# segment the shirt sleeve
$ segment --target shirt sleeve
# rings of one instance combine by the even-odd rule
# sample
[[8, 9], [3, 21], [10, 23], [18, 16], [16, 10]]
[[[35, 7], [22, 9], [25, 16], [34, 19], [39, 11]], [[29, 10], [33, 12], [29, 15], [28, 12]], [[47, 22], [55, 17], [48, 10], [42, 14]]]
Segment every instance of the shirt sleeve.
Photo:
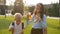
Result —
[[42, 23], [43, 28], [44, 28], [48, 27], [46, 25], [46, 15], [44, 15]]
[[9, 30], [14, 27], [12, 24], [12, 22], [9, 26]]

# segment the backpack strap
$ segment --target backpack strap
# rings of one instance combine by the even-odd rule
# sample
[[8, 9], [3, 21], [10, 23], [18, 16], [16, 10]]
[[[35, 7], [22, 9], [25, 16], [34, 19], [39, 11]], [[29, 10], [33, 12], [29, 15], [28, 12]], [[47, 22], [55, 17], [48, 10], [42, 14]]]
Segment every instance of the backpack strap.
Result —
[[[24, 29], [24, 23], [22, 21], [22, 29]], [[14, 26], [14, 22], [12, 22], [13, 27]]]
[[24, 29], [24, 23], [22, 21], [22, 29]]
[[13, 27], [14, 26], [14, 22], [12, 22]]

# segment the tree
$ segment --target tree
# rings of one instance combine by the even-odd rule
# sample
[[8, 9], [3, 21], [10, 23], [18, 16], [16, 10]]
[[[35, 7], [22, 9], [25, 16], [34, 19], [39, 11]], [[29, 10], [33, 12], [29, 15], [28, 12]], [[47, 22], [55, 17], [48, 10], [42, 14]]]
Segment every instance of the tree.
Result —
[[23, 0], [16, 0], [14, 4], [14, 13], [21, 13], [23, 16]]
[[48, 11], [50, 16], [59, 17], [59, 4], [57, 2], [56, 4], [52, 4], [52, 8], [49, 8]]
[[32, 14], [33, 13], [35, 6], [31, 6], [30, 8], [29, 6], [29, 10]]
[[24, 11], [25, 11], [29, 10], [28, 6], [24, 6]]

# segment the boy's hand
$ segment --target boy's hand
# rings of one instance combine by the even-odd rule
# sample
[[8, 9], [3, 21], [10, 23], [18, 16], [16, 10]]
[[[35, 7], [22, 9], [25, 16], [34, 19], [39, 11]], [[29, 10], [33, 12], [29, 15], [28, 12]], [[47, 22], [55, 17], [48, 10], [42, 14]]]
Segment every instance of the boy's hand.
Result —
[[23, 34], [23, 32], [20, 32], [20, 34]]
[[14, 33], [14, 28], [10, 28], [12, 29], [8, 30], [12, 32], [12, 34]]
[[24, 33], [24, 30], [23, 30], [19, 33], [22, 34]]
[[9, 31], [11, 31], [15, 29], [13, 28], [15, 27], [11, 26], [9, 27]]
[[8, 30], [10, 31], [15, 30], [13, 29], [15, 28], [11, 28], [11, 29]]

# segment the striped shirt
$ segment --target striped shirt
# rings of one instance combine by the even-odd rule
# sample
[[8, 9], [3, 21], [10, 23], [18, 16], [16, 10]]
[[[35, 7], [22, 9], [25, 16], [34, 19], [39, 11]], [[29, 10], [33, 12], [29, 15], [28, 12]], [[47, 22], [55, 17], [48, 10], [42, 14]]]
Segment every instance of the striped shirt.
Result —
[[34, 23], [32, 27], [33, 28], [37, 29], [46, 28], [46, 15], [43, 16], [43, 21], [38, 22], [37, 20], [37, 23], [35, 18], [35, 16], [32, 21], [34, 20]]

